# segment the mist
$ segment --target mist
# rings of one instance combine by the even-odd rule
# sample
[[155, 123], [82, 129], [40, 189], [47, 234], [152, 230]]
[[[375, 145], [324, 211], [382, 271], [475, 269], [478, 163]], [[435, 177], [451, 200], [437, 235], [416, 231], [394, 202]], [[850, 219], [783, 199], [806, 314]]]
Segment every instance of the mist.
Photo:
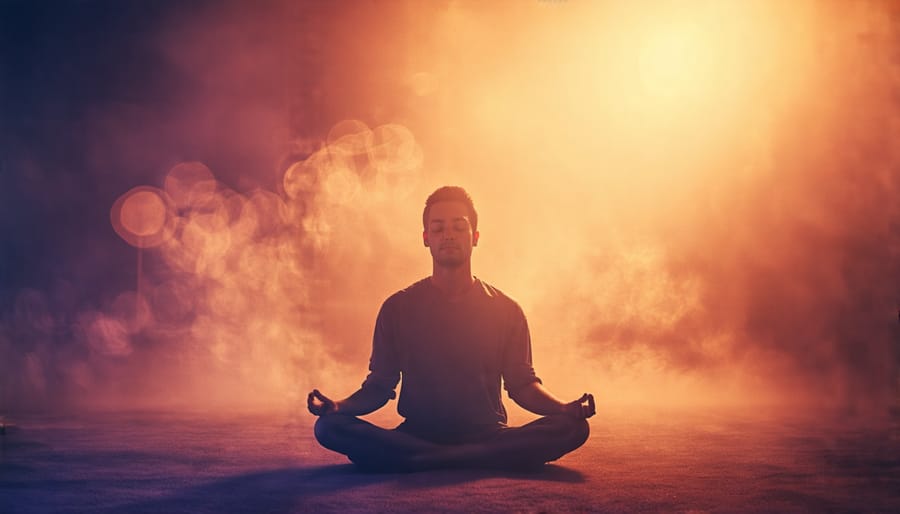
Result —
[[[0, 411], [69, 407], [303, 410], [306, 393], [314, 386], [337, 397], [351, 392], [365, 378], [375, 314], [386, 296], [431, 273], [428, 253], [421, 243], [421, 209], [429, 192], [447, 183], [468, 188], [479, 212], [481, 239], [473, 257], [475, 274], [521, 302], [532, 329], [536, 370], [550, 389], [567, 398], [592, 390], [603, 403], [786, 405], [878, 412], [896, 403], [900, 357], [900, 236], [897, 79], [900, 27], [891, 4], [722, 5], [707, 3], [656, 6], [533, 1], [482, 5], [468, 2], [322, 5], [300, 2], [137, 4], [125, 7], [97, 1], [41, 9], [7, 4], [4, 24], [26, 27], [5, 33], [2, 141], [4, 188]], [[88, 51], [73, 54], [72, 40]]]

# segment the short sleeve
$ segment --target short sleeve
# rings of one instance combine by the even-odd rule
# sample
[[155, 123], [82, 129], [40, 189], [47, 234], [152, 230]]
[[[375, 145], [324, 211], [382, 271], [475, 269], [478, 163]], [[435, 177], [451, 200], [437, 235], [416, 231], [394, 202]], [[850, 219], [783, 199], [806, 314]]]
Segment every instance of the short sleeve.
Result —
[[370, 372], [362, 385], [363, 388], [377, 388], [383, 390], [390, 399], [396, 398], [395, 389], [400, 379], [400, 369], [396, 349], [396, 344], [393, 327], [393, 321], [390, 312], [389, 300], [382, 305], [376, 320], [373, 338], [372, 352], [369, 365]]
[[502, 371], [504, 386], [508, 393], [513, 392], [520, 388], [533, 382], [542, 382], [535, 374], [532, 362], [531, 341], [526, 318], [519, 304], [514, 304], [511, 316], [508, 334], [504, 347]]

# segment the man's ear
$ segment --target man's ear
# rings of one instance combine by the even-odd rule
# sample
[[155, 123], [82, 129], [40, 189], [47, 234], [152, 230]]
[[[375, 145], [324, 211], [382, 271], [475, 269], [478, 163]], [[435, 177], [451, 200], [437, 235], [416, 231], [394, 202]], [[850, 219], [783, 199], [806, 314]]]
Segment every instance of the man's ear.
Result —
[[429, 247], [429, 242], [428, 235], [427, 231], [423, 231], [423, 242], [425, 247]]
[[475, 231], [473, 234], [473, 247], [478, 245], [477, 244], [479, 239], [479, 235], [480, 235], [478, 231]]

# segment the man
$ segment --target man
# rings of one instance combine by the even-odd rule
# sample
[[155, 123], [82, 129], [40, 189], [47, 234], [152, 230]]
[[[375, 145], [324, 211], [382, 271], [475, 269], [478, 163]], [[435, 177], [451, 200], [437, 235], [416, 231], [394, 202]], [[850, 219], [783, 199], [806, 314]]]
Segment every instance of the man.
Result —
[[[377, 317], [368, 376], [360, 389], [345, 399], [336, 402], [314, 389], [308, 396], [308, 410], [318, 417], [314, 434], [322, 446], [343, 454], [362, 468], [385, 471], [410, 471], [450, 467], [536, 468], [581, 446], [590, 434], [587, 419], [595, 414], [594, 398], [589, 393], [572, 402], [561, 402], [543, 387], [532, 366], [530, 337], [526, 319], [519, 305], [499, 290], [471, 275], [471, 254], [478, 241], [477, 214], [466, 190], [446, 185], [429, 196], [423, 213], [424, 245], [429, 248], [433, 263], [433, 274], [386, 299]], [[377, 410], [396, 396], [394, 390], [403, 377], [398, 411], [406, 420], [394, 430], [383, 429], [356, 417]], [[510, 398], [524, 408], [543, 417], [521, 427], [508, 427], [506, 412], [500, 398], [501, 377]]]

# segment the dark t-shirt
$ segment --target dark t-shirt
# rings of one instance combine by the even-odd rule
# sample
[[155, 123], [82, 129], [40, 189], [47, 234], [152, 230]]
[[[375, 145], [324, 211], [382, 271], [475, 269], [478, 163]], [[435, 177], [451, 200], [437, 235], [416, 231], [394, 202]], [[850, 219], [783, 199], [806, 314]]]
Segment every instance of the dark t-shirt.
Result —
[[391, 296], [384, 303], [377, 318], [369, 374], [362, 387], [380, 387], [391, 399], [402, 375], [402, 383], [398, 411], [406, 420], [405, 426], [416, 431], [446, 433], [474, 432], [487, 427], [505, 424], [507, 417], [500, 395], [501, 377], [508, 392], [538, 380], [532, 366], [530, 335], [524, 313], [518, 304], [495, 288], [477, 279], [462, 297], [452, 302], [426, 278]]

